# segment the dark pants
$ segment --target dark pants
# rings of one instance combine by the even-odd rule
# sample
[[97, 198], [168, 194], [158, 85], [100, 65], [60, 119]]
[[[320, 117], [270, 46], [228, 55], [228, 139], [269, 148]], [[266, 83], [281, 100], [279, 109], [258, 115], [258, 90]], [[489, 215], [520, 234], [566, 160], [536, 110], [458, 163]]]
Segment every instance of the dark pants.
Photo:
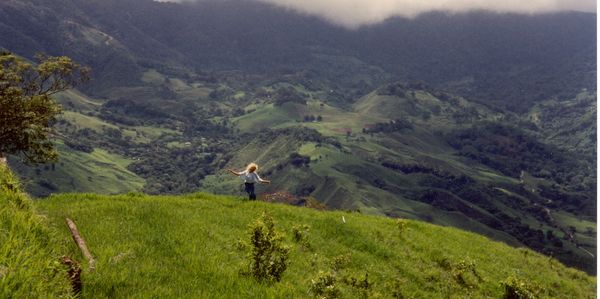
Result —
[[245, 183], [245, 191], [247, 192], [249, 196], [249, 200], [256, 200], [256, 196], [255, 192], [254, 183]]

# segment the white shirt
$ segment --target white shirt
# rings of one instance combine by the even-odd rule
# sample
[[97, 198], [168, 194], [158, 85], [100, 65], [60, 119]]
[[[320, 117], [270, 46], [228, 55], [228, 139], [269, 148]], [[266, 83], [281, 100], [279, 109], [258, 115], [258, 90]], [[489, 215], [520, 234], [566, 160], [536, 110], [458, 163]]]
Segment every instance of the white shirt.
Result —
[[238, 173], [238, 174], [242, 180], [244, 180], [245, 183], [260, 183], [261, 179], [257, 173], [255, 172], [250, 173], [246, 170], [244, 171]]

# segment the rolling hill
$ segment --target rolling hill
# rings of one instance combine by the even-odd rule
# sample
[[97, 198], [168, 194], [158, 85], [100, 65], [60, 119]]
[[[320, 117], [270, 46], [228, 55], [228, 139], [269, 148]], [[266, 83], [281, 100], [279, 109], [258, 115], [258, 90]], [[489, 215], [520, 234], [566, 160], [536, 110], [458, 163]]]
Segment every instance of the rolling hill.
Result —
[[[587, 298], [595, 295], [595, 279], [580, 271], [568, 268], [555, 260], [524, 248], [513, 248], [477, 235], [452, 228], [437, 226], [417, 221], [399, 220], [348, 212], [326, 212], [278, 204], [245, 201], [239, 198], [198, 193], [181, 196], [148, 196], [140, 193], [112, 196], [88, 194], [63, 194], [33, 202], [18, 189], [18, 185], [8, 170], [3, 166], [0, 172], [0, 211], [3, 215], [1, 241], [0, 269], [0, 291], [6, 296], [64, 296], [69, 294], [66, 269], [56, 265], [60, 254], [65, 254], [79, 261], [83, 261], [64, 224], [65, 216], [74, 219], [97, 261], [95, 271], [89, 271], [82, 263], [83, 296], [132, 297], [160, 296], [165, 297], [301, 297], [322, 295], [348, 297], [368, 296], [397, 297], [437, 297], [442, 296], [497, 297], [514, 294], [552, 298]], [[248, 225], [265, 212], [275, 220], [275, 229], [284, 234], [283, 243], [289, 247], [289, 264], [280, 281], [273, 283], [262, 283], [242, 273], [249, 248], [244, 244], [250, 237]], [[19, 251], [18, 261], [11, 253]]]
[[[563, 192], [555, 188], [563, 175], [571, 176], [580, 170], [582, 177], [592, 178], [592, 160], [570, 160], [568, 152], [536, 141], [535, 136], [506, 124], [512, 120], [524, 121], [510, 113], [500, 112], [455, 96], [424, 90], [416, 90], [394, 84], [401, 97], [377, 90], [358, 100], [351, 111], [339, 109], [310, 99], [305, 105], [288, 102], [280, 106], [268, 104], [259, 107], [253, 106], [251, 112], [233, 120], [233, 124], [241, 130], [262, 132], [234, 152], [226, 167], [240, 168], [249, 160], [258, 162], [263, 169], [261, 173], [275, 182], [259, 191], [265, 194], [284, 192], [301, 197], [312, 196], [332, 208], [347, 210], [359, 210], [365, 213], [410, 218], [468, 229], [511, 244], [524, 244], [555, 256], [567, 263], [593, 271], [595, 257], [588, 252], [595, 252], [594, 224], [595, 202], [592, 190], [577, 183], [569, 186], [563, 182]], [[220, 193], [240, 192], [239, 182], [224, 172], [205, 177], [202, 184], [204, 190]], [[571, 225], [551, 215], [563, 213], [587, 227], [570, 237]], [[322, 121], [304, 121], [302, 115], [319, 115]], [[557, 164], [549, 164], [549, 155], [555, 155]], [[543, 169], [554, 169], [560, 173], [546, 174]], [[553, 192], [562, 194], [563, 198], [552, 197]], [[527, 147], [513, 147], [526, 141]], [[578, 171], [568, 165], [581, 165]], [[520, 155], [522, 160], [515, 159], [515, 154]], [[556, 234], [560, 240], [553, 241]]]

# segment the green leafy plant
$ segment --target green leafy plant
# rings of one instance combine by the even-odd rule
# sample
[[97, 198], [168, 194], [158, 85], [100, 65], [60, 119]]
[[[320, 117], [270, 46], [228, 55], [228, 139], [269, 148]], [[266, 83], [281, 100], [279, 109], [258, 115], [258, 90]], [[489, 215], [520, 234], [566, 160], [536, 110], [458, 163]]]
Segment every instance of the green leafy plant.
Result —
[[251, 251], [249, 254], [249, 271], [252, 276], [259, 280], [280, 281], [283, 272], [287, 269], [289, 253], [289, 248], [282, 244], [283, 236], [275, 230], [274, 222], [271, 216], [264, 211], [263, 214], [250, 225]]
[[364, 273], [364, 277], [358, 276], [358, 277], [350, 275], [343, 278], [344, 283], [358, 291], [360, 295], [360, 297], [364, 298], [368, 298], [373, 285], [373, 282], [368, 280], [368, 273]]
[[7, 154], [22, 155], [25, 162], [36, 164], [56, 160], [58, 155], [50, 138], [52, 133], [51, 125], [61, 111], [61, 106], [51, 97], [55, 94], [70, 89], [89, 79], [89, 69], [73, 62], [69, 57], [50, 57], [38, 55], [39, 64], [35, 66], [15, 55], [8, 53], [0, 53], [0, 108], [0, 158]]
[[331, 262], [332, 269], [337, 272], [338, 271], [346, 267], [350, 264], [351, 260], [351, 254], [347, 253], [349, 254], [346, 254], [335, 256]]
[[501, 283], [504, 289], [503, 299], [533, 299], [538, 298], [540, 293], [542, 290], [539, 286], [531, 284], [511, 274], [506, 280]]
[[404, 219], [397, 219], [396, 222], [398, 229], [399, 233], [401, 236], [407, 231], [408, 227], [408, 221]]
[[474, 287], [477, 283], [482, 281], [481, 277], [477, 271], [475, 262], [469, 259], [463, 259], [458, 262], [452, 265], [452, 276], [457, 282], [463, 286], [470, 287]]
[[391, 292], [392, 298], [399, 299], [404, 299], [405, 297], [403, 293], [402, 292], [403, 281], [401, 279], [397, 278], [395, 278], [392, 282], [388, 284], [389, 288]]
[[303, 248], [310, 249], [310, 244], [308, 240], [308, 234], [310, 230], [310, 226], [304, 224], [302, 225], [295, 225], [292, 229], [292, 237], [295, 242], [300, 244]]
[[339, 288], [336, 283], [337, 279], [334, 273], [329, 272], [325, 272], [320, 270], [317, 275], [317, 277], [311, 280], [311, 285], [309, 290], [315, 297], [320, 298], [337, 298], [340, 296], [340, 292]]

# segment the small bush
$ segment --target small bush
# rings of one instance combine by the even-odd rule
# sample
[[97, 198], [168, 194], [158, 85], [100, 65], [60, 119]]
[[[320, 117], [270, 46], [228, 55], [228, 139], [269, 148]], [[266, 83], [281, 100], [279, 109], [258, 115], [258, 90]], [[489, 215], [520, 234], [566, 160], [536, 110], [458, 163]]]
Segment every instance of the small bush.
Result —
[[404, 299], [405, 297], [402, 291], [403, 282], [398, 278], [396, 278], [390, 283], [389, 288], [391, 292], [392, 298], [399, 299]]
[[251, 249], [249, 256], [250, 260], [249, 267], [250, 274], [259, 280], [280, 281], [283, 272], [287, 269], [289, 252], [289, 248], [282, 244], [282, 235], [275, 231], [274, 222], [270, 215], [265, 212], [250, 225]]
[[315, 279], [311, 279], [311, 285], [309, 290], [315, 297], [322, 298], [338, 298], [340, 295], [340, 290], [336, 284], [337, 280], [335, 274], [328, 272], [319, 271], [318, 275]]
[[407, 231], [408, 227], [408, 221], [404, 219], [397, 219], [396, 222], [399, 232], [400, 235], [403, 235], [404, 232]]
[[346, 267], [350, 264], [351, 260], [351, 254], [343, 254], [345, 255], [340, 255], [333, 258], [331, 262], [332, 269], [337, 272], [338, 271]]
[[308, 234], [311, 228], [307, 225], [295, 225], [292, 229], [292, 236], [294, 241], [302, 246], [307, 249], [310, 249], [310, 244], [308, 240]]
[[343, 282], [358, 291], [360, 295], [360, 297], [364, 298], [368, 298], [369, 296], [369, 292], [371, 291], [373, 284], [368, 278], [368, 273], [365, 273], [364, 277], [360, 277], [350, 276], [344, 277]]
[[533, 299], [538, 298], [541, 290], [540, 288], [514, 276], [509, 276], [506, 280], [501, 283], [504, 289], [503, 299]]
[[461, 285], [467, 287], [473, 287], [483, 280], [476, 269], [476, 263], [469, 259], [463, 259], [457, 263], [452, 266], [452, 275], [455, 280]]

